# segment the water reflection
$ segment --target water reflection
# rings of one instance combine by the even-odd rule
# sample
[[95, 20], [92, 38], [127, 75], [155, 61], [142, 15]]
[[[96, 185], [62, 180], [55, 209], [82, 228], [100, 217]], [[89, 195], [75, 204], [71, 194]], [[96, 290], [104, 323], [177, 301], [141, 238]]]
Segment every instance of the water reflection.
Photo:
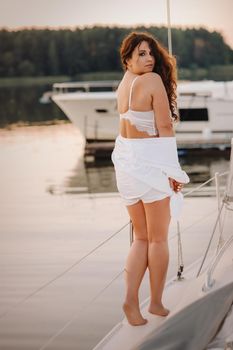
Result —
[[[12, 128], [11, 130], [1, 129], [0, 132], [1, 182], [1, 187], [6, 192], [9, 187], [11, 190], [8, 194], [25, 196], [26, 193], [30, 195], [41, 195], [41, 191], [53, 194], [66, 193], [78, 194], [83, 193], [96, 193], [117, 192], [114, 168], [110, 159], [96, 163], [85, 164], [83, 157], [84, 140], [78, 129], [71, 124], [60, 124], [62, 125], [20, 127]], [[191, 182], [188, 186], [191, 187], [203, 182], [214, 176], [215, 172], [221, 173], [227, 171], [229, 166], [229, 153], [224, 153], [216, 152], [214, 156], [195, 155], [180, 157], [180, 162], [183, 168], [190, 176]], [[221, 178], [221, 185], [225, 184], [226, 178]], [[12, 188], [12, 184], [15, 184], [15, 189]]]
[[[222, 154], [217, 156], [210, 157], [204, 156], [198, 155], [200, 156], [192, 156], [188, 157], [180, 158], [180, 162], [182, 167], [188, 174], [190, 178], [190, 182], [189, 186], [197, 185], [206, 181], [214, 176], [216, 172], [222, 173], [229, 170], [229, 160], [230, 156], [229, 152], [222, 152]], [[226, 181], [226, 177], [220, 178], [220, 185], [224, 185]]]
[[[114, 169], [111, 161], [109, 160], [96, 163], [86, 164], [84, 163], [83, 159], [79, 159], [71, 175], [66, 178], [63, 185], [59, 190], [64, 193], [96, 193], [117, 192]], [[222, 173], [228, 170], [229, 162], [229, 155], [226, 154], [218, 157], [188, 157], [180, 158], [180, 162], [183, 168], [188, 174], [190, 178], [190, 183], [186, 186], [191, 187], [204, 182], [215, 175], [216, 172]], [[220, 185], [224, 185], [226, 181], [226, 177], [220, 178]]]
[[10, 124], [20, 122], [33, 123], [37, 122], [56, 120], [54, 119], [62, 120], [67, 119], [63, 112], [53, 103], [47, 104], [42, 104], [38, 101], [42, 95], [44, 91], [51, 90], [51, 85], [42, 85], [38, 86], [20, 86], [0, 87], [0, 127], [4, 127]]

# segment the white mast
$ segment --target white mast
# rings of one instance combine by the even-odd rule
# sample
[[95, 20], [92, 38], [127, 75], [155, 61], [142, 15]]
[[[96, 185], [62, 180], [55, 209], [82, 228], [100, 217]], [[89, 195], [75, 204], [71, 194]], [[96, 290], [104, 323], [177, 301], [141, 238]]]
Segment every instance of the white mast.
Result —
[[171, 31], [170, 13], [170, 0], [167, 0], [167, 15], [168, 31], [168, 50], [170, 55], [172, 55], [172, 46]]

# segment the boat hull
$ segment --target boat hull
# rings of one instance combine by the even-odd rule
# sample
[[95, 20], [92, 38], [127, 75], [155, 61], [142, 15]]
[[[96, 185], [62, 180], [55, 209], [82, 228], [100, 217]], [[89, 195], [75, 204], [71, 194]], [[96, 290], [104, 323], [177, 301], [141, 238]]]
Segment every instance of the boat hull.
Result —
[[[75, 126], [79, 129], [83, 136], [88, 141], [114, 141], [119, 132], [119, 115], [117, 111], [116, 92], [89, 92], [81, 93], [79, 92], [69, 93], [57, 94], [52, 97], [53, 101], [59, 106]], [[194, 97], [185, 95], [178, 98], [178, 105], [181, 116], [181, 121], [177, 124], [176, 129], [177, 138], [183, 138], [187, 137], [194, 141], [198, 138], [211, 139], [217, 139], [222, 138], [230, 140], [233, 135], [233, 99], [226, 99], [201, 96], [193, 98]]]

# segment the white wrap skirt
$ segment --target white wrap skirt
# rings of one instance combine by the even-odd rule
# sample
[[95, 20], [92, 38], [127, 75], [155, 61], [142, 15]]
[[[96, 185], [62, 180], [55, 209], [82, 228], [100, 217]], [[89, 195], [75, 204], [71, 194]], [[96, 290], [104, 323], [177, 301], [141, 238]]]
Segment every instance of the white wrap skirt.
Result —
[[181, 183], [189, 183], [189, 176], [181, 169], [178, 158], [176, 141], [176, 137], [141, 138], [135, 139], [129, 138], [125, 138], [118, 134], [115, 142], [115, 146], [112, 155], [112, 159], [115, 169], [117, 186], [118, 190], [126, 205], [134, 204], [141, 200], [146, 203], [149, 203], [170, 196], [170, 211], [173, 218], [178, 219], [180, 214], [183, 202], [183, 196], [181, 192], [176, 193], [171, 189], [168, 177], [172, 178]]

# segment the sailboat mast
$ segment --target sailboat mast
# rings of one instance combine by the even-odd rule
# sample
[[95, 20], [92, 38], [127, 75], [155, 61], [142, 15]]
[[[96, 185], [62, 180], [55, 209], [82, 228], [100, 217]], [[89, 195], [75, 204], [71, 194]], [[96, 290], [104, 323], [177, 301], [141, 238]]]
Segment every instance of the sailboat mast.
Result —
[[170, 55], [172, 55], [172, 46], [171, 31], [170, 13], [170, 0], [167, 0], [167, 16], [168, 32], [168, 50]]

